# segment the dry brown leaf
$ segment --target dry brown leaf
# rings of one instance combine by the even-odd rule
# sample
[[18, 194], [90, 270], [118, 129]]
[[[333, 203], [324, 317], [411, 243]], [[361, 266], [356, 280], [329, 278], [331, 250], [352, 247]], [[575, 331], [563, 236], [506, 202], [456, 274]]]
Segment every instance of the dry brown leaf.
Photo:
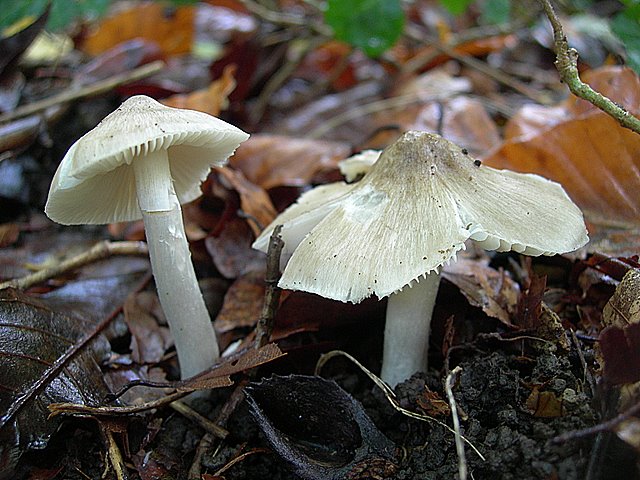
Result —
[[254, 236], [246, 221], [237, 217], [233, 217], [225, 222], [219, 234], [215, 236], [210, 235], [205, 240], [205, 246], [219, 272], [226, 278], [233, 279], [253, 270], [261, 269], [265, 263], [265, 254], [251, 248]]
[[636, 450], [636, 452], [640, 452], [640, 419], [634, 417], [627, 419], [615, 426], [615, 432], [618, 437]]
[[119, 11], [99, 22], [95, 30], [90, 31], [82, 43], [81, 47], [83, 51], [91, 55], [97, 55], [124, 41], [140, 38], [156, 42], [160, 47], [163, 54], [167, 56], [190, 53], [194, 32], [194, 18], [195, 8], [191, 6], [184, 6], [169, 8], [164, 4], [157, 2], [144, 2]]
[[[383, 112], [376, 117], [376, 124], [379, 128], [393, 124], [399, 128], [392, 133], [395, 138], [399, 132], [417, 130], [438, 133], [439, 127], [439, 118], [442, 117], [442, 136], [465, 148], [473, 155], [482, 155], [500, 142], [500, 136], [496, 125], [480, 101], [465, 96], [462, 96], [439, 102], [434, 101], [422, 102], [399, 109], [394, 109]], [[375, 141], [380, 142], [380, 134]], [[381, 146], [386, 146], [390, 139]]]
[[562, 416], [563, 412], [562, 402], [553, 391], [540, 391], [540, 387], [534, 386], [531, 393], [526, 401], [526, 407], [535, 417], [544, 418], [553, 418]]
[[186, 94], [177, 94], [162, 100], [161, 103], [171, 107], [195, 110], [203, 112], [215, 116], [219, 115], [220, 111], [225, 110], [228, 106], [228, 95], [234, 90], [236, 83], [234, 76], [236, 69], [235, 65], [229, 65], [224, 68], [222, 76], [218, 79], [212, 82], [209, 87]]
[[223, 333], [231, 331], [238, 328], [254, 327], [261, 314], [265, 290], [265, 271], [253, 271], [239, 277], [230, 287], [225, 296], [223, 305], [215, 320], [214, 325], [217, 332]]
[[[511, 121], [507, 131], [512, 136], [483, 160], [492, 166], [539, 174], [561, 183], [575, 202], [582, 208], [588, 220], [599, 225], [631, 227], [640, 225], [640, 197], [637, 193], [640, 189], [640, 136], [627, 129], [622, 128], [615, 120], [581, 100], [572, 98], [559, 106], [546, 109], [535, 107], [525, 109]], [[594, 85], [599, 86], [602, 93], [617, 100], [631, 111], [638, 110], [640, 95], [640, 82], [635, 74], [625, 69], [614, 70], [610, 68], [593, 72], [588, 78]]]
[[604, 326], [611, 326], [623, 327], [633, 323], [640, 323], [640, 270], [636, 269], [630, 269], [624, 276], [621, 282], [616, 289], [614, 294], [607, 303], [603, 309], [602, 322]]
[[518, 284], [509, 277], [505, 272], [496, 270], [488, 266], [489, 259], [475, 260], [462, 257], [455, 262], [447, 266], [443, 271], [442, 276], [458, 287], [471, 306], [480, 307], [489, 317], [496, 318], [506, 325], [512, 327], [511, 317], [515, 314], [517, 307], [520, 290]]
[[252, 182], [266, 190], [280, 186], [307, 186], [316, 175], [337, 168], [337, 162], [351, 155], [351, 149], [348, 144], [341, 142], [314, 140], [276, 135], [256, 134], [242, 144], [230, 160], [232, 166], [242, 171], [247, 178]]
[[[276, 211], [268, 195], [263, 189], [246, 179], [242, 172], [235, 169], [215, 167], [221, 181], [225, 181], [240, 195], [240, 206], [244, 213], [258, 222], [263, 227], [269, 225], [276, 215]], [[260, 234], [261, 230], [254, 220], [249, 222], [253, 232], [256, 236]]]
[[173, 339], [167, 326], [161, 326], [156, 319], [155, 315], [163, 315], [157, 296], [150, 292], [142, 292], [128, 296], [123, 307], [124, 318], [131, 333], [131, 359], [138, 364], [150, 364], [159, 362], [173, 344]]

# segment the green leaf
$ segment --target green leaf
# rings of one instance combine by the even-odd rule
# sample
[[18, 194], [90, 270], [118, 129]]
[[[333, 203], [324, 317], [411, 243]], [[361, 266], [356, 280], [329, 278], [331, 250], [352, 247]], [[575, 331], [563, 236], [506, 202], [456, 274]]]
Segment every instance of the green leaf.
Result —
[[324, 17], [326, 24], [332, 28], [336, 39], [350, 44], [364, 51], [368, 56], [375, 57], [380, 55], [396, 42], [403, 30], [405, 17], [399, 0], [328, 0]]
[[510, 21], [511, 5], [510, 0], [486, 0], [483, 4], [481, 10], [481, 22], [485, 24], [494, 25], [506, 24]]
[[629, 66], [638, 73], [640, 73], [640, 2], [636, 1], [627, 1], [627, 8], [615, 16], [612, 22], [612, 29], [618, 38], [623, 42], [627, 56], [626, 60]]
[[[73, 21], [79, 18], [95, 18], [105, 13], [112, 0], [53, 0], [46, 29], [53, 30], [60, 30], [65, 28]], [[50, 0], [33, 0], [29, 1], [21, 0], [3, 0], [2, 14], [0, 12], [0, 31], [5, 29], [25, 18], [38, 18], [44, 11]]]
[[440, 2], [451, 14], [456, 15], [460, 15], [465, 12], [468, 7], [474, 0], [440, 0]]

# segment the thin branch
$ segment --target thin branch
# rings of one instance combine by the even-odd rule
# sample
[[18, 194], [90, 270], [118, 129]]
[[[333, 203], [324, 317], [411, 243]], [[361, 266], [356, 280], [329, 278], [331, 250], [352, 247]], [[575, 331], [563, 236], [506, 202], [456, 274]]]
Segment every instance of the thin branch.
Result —
[[208, 433], [218, 438], [223, 439], [227, 437], [229, 433], [229, 431], [219, 426], [214, 422], [205, 417], [190, 407], [184, 402], [178, 400], [168, 404], [171, 408], [192, 421], [197, 424]]
[[625, 109], [594, 90], [587, 84], [581, 81], [577, 67], [578, 53], [575, 49], [570, 48], [561, 23], [555, 12], [550, 0], [539, 0], [553, 28], [554, 40], [554, 48], [556, 55], [556, 60], [555, 64], [561, 79], [573, 94], [589, 102], [615, 119], [624, 127], [640, 134], [640, 120]]
[[146, 242], [135, 242], [127, 241], [119, 242], [101, 241], [89, 250], [49, 268], [45, 268], [21, 278], [7, 281], [0, 284], [0, 290], [5, 289], [10, 287], [23, 290], [40, 283], [80, 267], [109, 257], [115, 255], [148, 255], [148, 248]]
[[459, 480], [466, 480], [468, 471], [464, 447], [463, 438], [460, 432], [460, 424], [457, 410], [457, 406], [455, 398], [453, 394], [453, 386], [458, 375], [462, 370], [460, 366], [456, 366], [446, 377], [445, 385], [445, 389], [449, 402], [455, 435], [454, 435], [457, 454], [458, 456], [458, 464]]
[[263, 306], [261, 316], [256, 326], [255, 348], [260, 348], [268, 343], [272, 332], [274, 320], [278, 305], [280, 296], [280, 289], [277, 285], [280, 277], [280, 259], [282, 250], [284, 246], [284, 242], [280, 236], [282, 225], [278, 225], [274, 229], [270, 238], [267, 255], [267, 269], [265, 278], [266, 288]]
[[117, 86], [132, 82], [147, 77], [160, 71], [164, 67], [165, 63], [159, 60], [139, 67], [131, 71], [120, 74], [92, 84], [75, 89], [71, 88], [60, 93], [26, 105], [0, 116], [0, 123], [7, 122], [41, 112], [53, 106], [66, 103], [86, 97], [98, 95], [110, 91]]

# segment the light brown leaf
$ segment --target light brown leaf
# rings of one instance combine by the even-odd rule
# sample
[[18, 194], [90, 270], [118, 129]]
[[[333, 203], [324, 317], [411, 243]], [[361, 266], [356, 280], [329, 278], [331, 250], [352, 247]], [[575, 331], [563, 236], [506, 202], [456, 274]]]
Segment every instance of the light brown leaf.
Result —
[[[575, 202], [582, 208], [588, 220], [599, 225], [631, 227], [640, 225], [640, 135], [622, 127], [611, 117], [575, 98], [571, 98], [559, 106], [546, 109], [538, 106], [525, 109], [511, 121], [507, 131], [510, 138], [483, 159], [490, 166], [540, 174], [561, 183]], [[593, 73], [590, 77], [595, 85], [600, 86], [602, 93], [617, 99], [631, 111], [638, 110], [640, 94], [640, 82], [633, 72], [622, 69], [604, 69]]]
[[350, 155], [351, 150], [348, 144], [341, 142], [314, 140], [277, 135], [257, 134], [242, 144], [230, 160], [230, 164], [243, 172], [248, 179], [266, 190], [280, 186], [307, 186], [316, 175], [331, 170], [337, 169], [337, 163]]
[[216, 331], [223, 333], [239, 328], [254, 327], [261, 314], [265, 290], [265, 285], [264, 281], [265, 271], [253, 271], [239, 277], [230, 287], [225, 296], [223, 305], [214, 323]]

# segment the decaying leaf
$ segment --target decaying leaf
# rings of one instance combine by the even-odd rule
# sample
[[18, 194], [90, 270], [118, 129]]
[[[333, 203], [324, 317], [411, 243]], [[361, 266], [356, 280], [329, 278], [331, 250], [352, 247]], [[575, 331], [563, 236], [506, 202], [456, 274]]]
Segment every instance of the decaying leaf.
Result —
[[563, 415], [562, 401], [558, 398], [554, 392], [550, 391], [541, 391], [539, 386], [534, 386], [526, 402], [527, 409], [536, 417], [549, 418], [559, 417]]
[[260, 227], [256, 225], [256, 221], [263, 227], [269, 224], [276, 217], [276, 212], [270, 199], [266, 192], [261, 188], [246, 179], [242, 172], [235, 169], [215, 167], [215, 171], [219, 173], [221, 181], [226, 181], [229, 187], [234, 189], [240, 195], [240, 206], [244, 213], [255, 220], [248, 223], [256, 236], [261, 232]]
[[[418, 102], [405, 108], [382, 112], [378, 117], [377, 121], [380, 127], [393, 124], [398, 126], [394, 136], [405, 131], [416, 130], [438, 133], [441, 127], [442, 136], [455, 143], [467, 149], [472, 155], [481, 156], [499, 143], [500, 137], [497, 126], [480, 101], [464, 96], [460, 96], [440, 101], [434, 101]], [[375, 138], [380, 143], [380, 135]]]
[[609, 301], [603, 309], [602, 323], [607, 327], [600, 333], [599, 341], [604, 364], [603, 379], [611, 385], [626, 384], [640, 381], [640, 270], [633, 268], [626, 273]]
[[173, 342], [168, 326], [161, 326], [154, 315], [163, 315], [157, 296], [153, 293], [145, 291], [128, 297], [123, 306], [124, 317], [131, 334], [131, 359], [138, 364], [151, 364], [159, 362]]
[[10, 471], [24, 450], [44, 448], [59, 424], [58, 420], [48, 421], [48, 405], [55, 402], [71, 402], [96, 405], [109, 392], [97, 363], [109, 352], [105, 339], [98, 334], [130, 292], [140, 287], [141, 272], [118, 278], [106, 278], [75, 282], [39, 299], [34, 298], [12, 289], [0, 291], [0, 443], [2, 463], [0, 471]]
[[438, 393], [431, 390], [425, 385], [425, 388], [421, 395], [417, 397], [416, 401], [420, 409], [429, 416], [439, 417], [437, 416], [449, 416], [451, 412], [449, 405], [446, 401], [442, 399]]
[[520, 290], [518, 284], [503, 271], [499, 271], [489, 267], [489, 259], [475, 260], [462, 257], [444, 268], [442, 276], [459, 288], [461, 292], [472, 306], [481, 308], [489, 317], [496, 318], [506, 325], [512, 327], [512, 318], [516, 311]]
[[280, 186], [305, 186], [311, 183], [314, 177], [323, 172], [337, 169], [338, 162], [350, 155], [351, 151], [348, 143], [289, 137], [280, 135], [257, 134], [252, 136], [238, 148], [234, 156], [230, 158], [230, 164], [243, 172], [247, 179], [266, 190]]
[[271, 343], [264, 346], [259, 349], [255, 349], [251, 348], [231, 358], [223, 358], [220, 362], [211, 369], [183, 382], [179, 389], [181, 390], [204, 389], [216, 388], [221, 386], [230, 385], [233, 383], [230, 378], [231, 375], [246, 371], [277, 359], [285, 355], [275, 344]]
[[[583, 210], [588, 220], [600, 225], [630, 227], [640, 225], [640, 196], [636, 195], [640, 188], [640, 135], [620, 126], [615, 120], [586, 102], [572, 96], [561, 105], [548, 108], [537, 106], [527, 107], [512, 119], [506, 129], [508, 136], [502, 144], [482, 160], [492, 166], [539, 174], [561, 183], [571, 197]], [[640, 80], [631, 70], [618, 67], [611, 67], [594, 71], [584, 79], [600, 89], [601, 93], [610, 97], [634, 113], [640, 112]]]
[[614, 326], [610, 326], [606, 328], [600, 333], [599, 342], [604, 364], [603, 380], [610, 385], [617, 385], [636, 382], [640, 381], [640, 323], [633, 323], [622, 328]]
[[605, 306], [603, 310], [602, 323], [606, 326], [615, 326], [623, 328], [628, 325], [640, 323], [640, 270], [636, 269], [630, 269], [624, 276], [617, 288], [614, 294]]
[[264, 271], [253, 271], [239, 277], [230, 287], [226, 292], [223, 305], [214, 323], [216, 331], [223, 333], [231, 331], [237, 328], [241, 328], [254, 327], [261, 314], [265, 291], [265, 284], [264, 279], [265, 275]]
[[225, 278], [232, 279], [237, 278], [251, 271], [260, 270], [265, 266], [265, 255], [261, 252], [251, 249], [251, 243], [255, 240], [251, 229], [246, 221], [237, 217], [233, 217], [224, 223], [223, 227], [217, 236], [210, 235], [205, 240], [205, 245], [217, 269]]

